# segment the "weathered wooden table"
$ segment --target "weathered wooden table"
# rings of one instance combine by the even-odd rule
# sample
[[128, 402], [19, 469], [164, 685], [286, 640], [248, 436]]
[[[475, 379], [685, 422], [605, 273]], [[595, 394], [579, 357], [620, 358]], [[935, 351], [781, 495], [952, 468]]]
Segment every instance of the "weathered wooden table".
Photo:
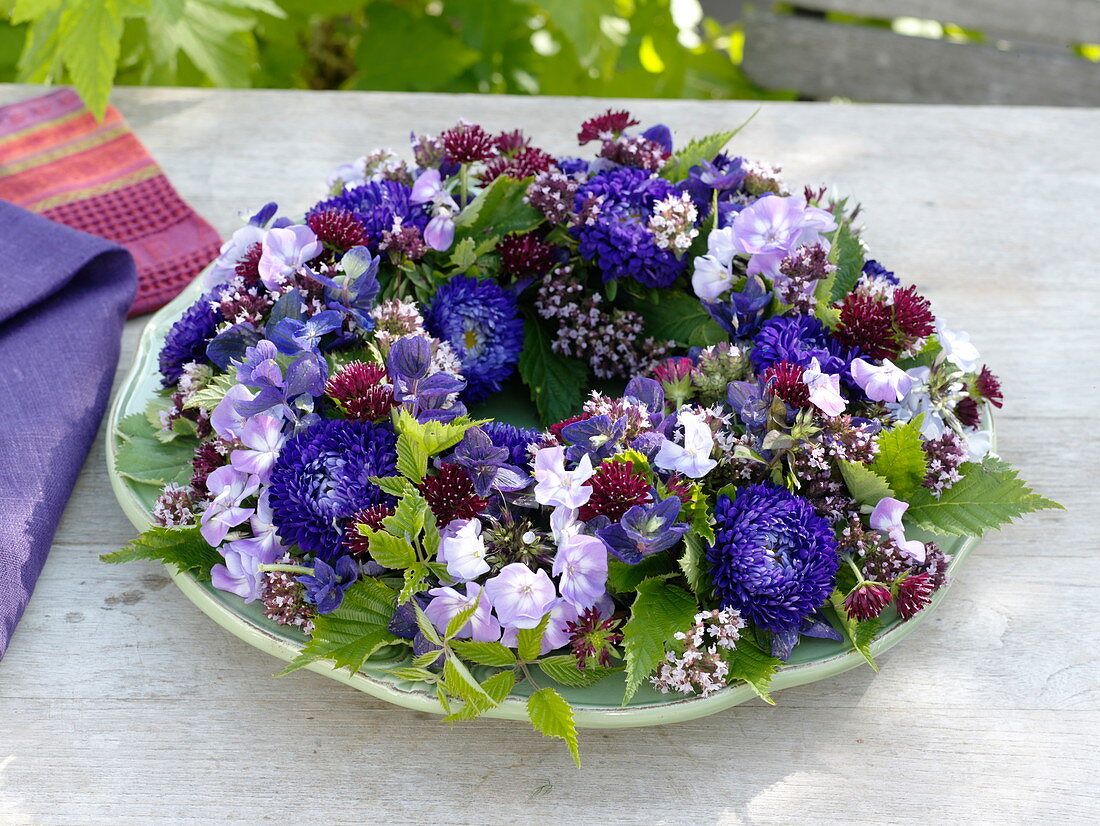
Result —
[[[735, 143], [737, 152], [782, 163], [791, 182], [830, 183], [864, 203], [867, 241], [878, 258], [923, 289], [955, 327], [968, 330], [1006, 386], [1006, 410], [999, 418], [1000, 448], [1038, 488], [1070, 509], [1044, 513], [988, 538], [964, 566], [935, 617], [882, 659], [880, 675], [867, 668], [779, 694], [777, 708], [755, 701], [708, 719], [656, 729], [582, 733], [583, 771], [575, 770], [560, 743], [542, 740], [525, 725], [488, 720], [452, 728], [430, 716], [394, 708], [307, 671], [274, 680], [280, 664], [239, 641], [197, 611], [154, 564], [104, 565], [97, 558], [135, 535], [108, 488], [102, 439], [89, 459], [33, 599], [0, 670], [0, 824], [503, 822], [739, 823], [1094, 823], [1100, 820], [1096, 767], [1100, 752], [1100, 556], [1100, 442], [1097, 438], [1100, 283], [1093, 258], [1100, 219], [1100, 112], [1087, 110], [768, 104]], [[464, 115], [494, 129], [522, 124], [547, 148], [569, 151], [579, 122], [607, 101], [334, 93], [121, 89], [115, 101], [184, 196], [225, 235], [235, 227], [237, 210], [275, 198], [291, 214], [317, 198], [327, 170], [379, 144], [403, 148], [410, 128], [437, 131]], [[623, 102], [646, 123], [665, 121], [680, 139], [739, 124], [755, 103]], [[143, 319], [128, 324], [120, 372], [126, 371]], [[28, 88], [0, 87], [0, 103], [30, 95]]]

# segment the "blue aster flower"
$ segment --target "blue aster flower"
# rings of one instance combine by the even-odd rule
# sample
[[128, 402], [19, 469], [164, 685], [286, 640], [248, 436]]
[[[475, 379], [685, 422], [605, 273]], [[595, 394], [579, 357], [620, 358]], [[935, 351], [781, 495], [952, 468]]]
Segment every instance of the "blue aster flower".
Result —
[[531, 470], [531, 457], [527, 447], [531, 444], [540, 442], [541, 434], [538, 430], [527, 428], [520, 428], [504, 422], [495, 420], [481, 425], [481, 429], [489, 438], [494, 445], [508, 449], [508, 463], [529, 471]]
[[270, 500], [273, 512], [273, 521], [283, 542], [288, 545], [297, 545], [305, 552], [315, 554], [321, 559], [330, 560], [341, 552], [345, 522], [357, 511], [377, 505], [391, 505], [396, 501], [370, 482], [370, 478], [394, 475], [396, 471], [396, 436], [391, 426], [350, 420], [319, 420], [289, 439], [280, 452], [271, 475]]
[[400, 219], [404, 225], [412, 225], [423, 231], [430, 218], [429, 210], [423, 205], [415, 205], [410, 202], [411, 188], [396, 181], [383, 180], [369, 182], [346, 190], [340, 195], [321, 201], [309, 210], [306, 217], [331, 209], [345, 210], [352, 213], [362, 222], [368, 238], [367, 247], [376, 255], [384, 232], [392, 230], [395, 217]]
[[425, 326], [434, 337], [450, 344], [460, 359], [462, 373], [467, 383], [463, 396], [467, 403], [476, 403], [499, 391], [502, 385], [515, 372], [523, 342], [523, 322], [518, 316], [516, 296], [491, 280], [480, 280], [461, 275], [453, 277], [438, 289], [425, 313]]
[[206, 293], [190, 306], [169, 330], [159, 354], [159, 368], [163, 377], [162, 382], [165, 387], [175, 385], [183, 373], [183, 366], [193, 362], [203, 364], [209, 361], [206, 352], [207, 345], [214, 336], [218, 325], [223, 319], [221, 313], [211, 305], [217, 297], [212, 293]]
[[598, 215], [592, 224], [583, 223], [569, 231], [579, 240], [579, 252], [585, 258], [598, 264], [605, 282], [630, 276], [648, 287], [666, 288], [686, 269], [687, 261], [656, 245], [648, 226], [655, 202], [679, 193], [676, 186], [643, 170], [631, 167], [615, 167], [599, 173], [578, 189], [575, 198], [575, 209], [580, 210], [591, 197], [602, 197]]
[[724, 608], [735, 608], [759, 627], [774, 632], [787, 632], [801, 628], [804, 620], [820, 608], [831, 593], [839, 561], [834, 533], [827, 520], [818, 515], [809, 501], [778, 486], [763, 484], [741, 489], [734, 500], [722, 494], [715, 505], [715, 540], [706, 553], [715, 593]]
[[846, 374], [855, 353], [835, 339], [821, 321], [810, 315], [775, 316], [764, 323], [753, 339], [753, 348], [750, 355], [757, 372], [761, 373], [775, 362], [786, 361], [806, 368], [815, 357], [820, 363], [822, 372], [832, 374]]

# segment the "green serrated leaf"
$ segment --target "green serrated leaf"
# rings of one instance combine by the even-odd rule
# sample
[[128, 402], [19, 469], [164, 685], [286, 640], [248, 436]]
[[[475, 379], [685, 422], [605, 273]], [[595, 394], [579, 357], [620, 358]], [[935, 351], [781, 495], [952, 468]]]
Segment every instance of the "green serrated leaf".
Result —
[[569, 654], [540, 658], [536, 664], [548, 677], [561, 684], [573, 687], [585, 687], [593, 685], [616, 671], [617, 669], [587, 666], [583, 671], [579, 668], [576, 659]]
[[839, 465], [841, 472], [852, 498], [861, 504], [876, 505], [883, 497], [895, 497], [896, 493], [890, 487], [885, 478], [876, 473], [865, 465], [857, 462], [841, 461]]
[[185, 484], [189, 482], [193, 474], [191, 463], [196, 445], [194, 439], [178, 438], [166, 443], [157, 437], [157, 432], [142, 413], [134, 413], [120, 421], [117, 431], [119, 438], [115, 453], [115, 462], [118, 473], [137, 482], [161, 487], [170, 483]]
[[631, 615], [623, 630], [627, 680], [623, 704], [629, 701], [645, 678], [651, 674], [665, 655], [667, 642], [676, 632], [684, 631], [691, 626], [698, 607], [696, 600], [684, 590], [658, 578], [645, 580], [637, 586], [637, 595], [631, 610]]
[[632, 565], [615, 558], [608, 558], [608, 589], [614, 593], [622, 594], [634, 590], [640, 582], [646, 579], [672, 573], [676, 568], [676, 561], [670, 553], [659, 553], [643, 558], [639, 563]]
[[[420, 633], [431, 642], [437, 645], [442, 645], [443, 641], [438, 631], [418, 603], [412, 602], [414, 613]], [[399, 605], [404, 603], [399, 600]]]
[[580, 409], [588, 374], [588, 366], [577, 359], [567, 357], [552, 351], [550, 338], [539, 319], [532, 315], [526, 314], [524, 343], [519, 362], [519, 371], [522, 379], [529, 389], [543, 425], [565, 419]]
[[475, 239], [467, 237], [463, 239], [455, 246], [451, 256], [451, 261], [454, 267], [460, 271], [464, 272], [474, 265], [477, 259]]
[[854, 289], [859, 279], [864, 261], [864, 250], [862, 241], [852, 227], [850, 221], [842, 221], [831, 239], [832, 245], [828, 259], [837, 266], [837, 270], [830, 276], [831, 290], [831, 303], [838, 303]]
[[456, 637], [470, 621], [476, 611], [481, 599], [481, 594], [479, 593], [478, 597], [472, 604], [465, 607], [454, 615], [448, 622], [445, 632], [445, 639], [449, 641]]
[[386, 568], [395, 569], [405, 569], [415, 564], [417, 559], [415, 550], [405, 538], [395, 536], [385, 531], [375, 530], [366, 525], [358, 525], [359, 532], [368, 540], [368, 552], [374, 561]]
[[516, 682], [516, 674], [512, 671], [503, 671], [491, 676], [480, 685], [484, 695], [476, 695], [465, 700], [462, 708], [444, 718], [448, 722], [474, 719], [482, 715], [490, 709], [500, 704], [510, 693]]
[[341, 605], [332, 613], [315, 616], [313, 636], [299, 654], [280, 674], [287, 674], [313, 662], [321, 660], [332, 660], [334, 669], [348, 668], [353, 672], [359, 671], [366, 659], [380, 647], [399, 641], [387, 628], [395, 609], [397, 594], [379, 580], [372, 578], [362, 578], [354, 583], [346, 590]]
[[551, 614], [547, 613], [535, 628], [527, 629], [520, 629], [518, 633], [517, 650], [520, 658], [527, 661], [533, 661], [541, 655], [542, 643]]
[[469, 640], [453, 640], [448, 644], [460, 657], [467, 661], [482, 665], [501, 667], [510, 666], [516, 664], [516, 657], [513, 651], [499, 642], [481, 642]]
[[413, 599], [415, 595], [426, 589], [428, 569], [424, 563], [415, 563], [404, 570], [404, 583], [398, 598], [400, 603], [403, 604]]
[[648, 290], [641, 294], [632, 295], [629, 306], [643, 317], [646, 334], [660, 342], [671, 341], [686, 347], [706, 347], [728, 339], [728, 335], [706, 311], [702, 304], [695, 296], [685, 292], [664, 290]]
[[989, 529], [998, 528], [1027, 513], [1047, 509], [1064, 509], [1061, 505], [1033, 492], [1024, 481], [1018, 478], [1018, 472], [1000, 460], [988, 459], [983, 463], [965, 463], [960, 468], [962, 478], [937, 498], [927, 489], [921, 488], [908, 499], [910, 506], [905, 515], [905, 521], [941, 535], [981, 536]]
[[417, 682], [429, 682], [434, 679], [436, 675], [425, 668], [419, 667], [410, 668], [406, 667], [398, 667], [400, 668], [385, 669], [384, 672], [394, 676], [399, 679]]
[[920, 414], [910, 421], [883, 432], [877, 438], [878, 450], [870, 469], [883, 478], [897, 498], [907, 501], [921, 488], [927, 468], [927, 462], [920, 433], [924, 414]]
[[151, 528], [132, 541], [126, 548], [100, 556], [101, 561], [109, 563], [121, 563], [139, 560], [152, 560], [173, 564], [182, 571], [190, 574], [200, 581], [209, 581], [212, 567], [224, 561], [221, 555], [205, 541], [197, 525], [184, 527], [164, 527], [158, 526]]
[[689, 586], [697, 597], [701, 600], [708, 596], [712, 588], [709, 572], [709, 566], [706, 559], [706, 541], [696, 533], [690, 531], [685, 537], [685, 549], [679, 560], [679, 565]]
[[710, 161], [723, 149], [730, 140], [750, 123], [761, 110], [757, 109], [753, 114], [734, 130], [715, 133], [702, 138], [694, 139], [681, 149], [675, 152], [659, 173], [660, 177], [675, 182], [683, 181], [688, 177], [691, 167], [705, 160]]
[[400, 498], [414, 491], [414, 489], [409, 480], [403, 477], [396, 476], [394, 477], [370, 477], [370, 481], [388, 494]]
[[580, 757], [572, 706], [553, 689], [543, 688], [531, 694], [527, 702], [527, 710], [529, 718], [534, 728], [544, 736], [555, 737], [565, 740], [577, 766], [580, 767]]
[[382, 519], [382, 524], [386, 530], [396, 536], [412, 539], [420, 535], [424, 528], [428, 510], [427, 502], [419, 492], [410, 488], [400, 498], [395, 508], [395, 513]]
[[478, 241], [482, 235], [489, 233], [500, 236], [531, 231], [543, 221], [543, 214], [525, 201], [526, 191], [531, 179], [519, 180], [504, 176], [495, 179], [487, 186], [466, 206], [455, 220], [457, 237], [459, 242], [468, 237]]
[[204, 387], [193, 394], [186, 403], [185, 408], [190, 409], [200, 408], [211, 411], [223, 400], [228, 390], [236, 384], [235, 376], [230, 373], [222, 373], [214, 376]]
[[483, 703], [492, 700], [463, 663], [458, 658], [451, 656], [445, 660], [442, 676], [443, 683], [451, 694], [469, 702]]
[[723, 655], [729, 667], [728, 679], [745, 681], [761, 699], [770, 704], [775, 704], [770, 695], [769, 687], [777, 668], [782, 665], [782, 661], [762, 650], [745, 635], [737, 640], [735, 648], [723, 650]]

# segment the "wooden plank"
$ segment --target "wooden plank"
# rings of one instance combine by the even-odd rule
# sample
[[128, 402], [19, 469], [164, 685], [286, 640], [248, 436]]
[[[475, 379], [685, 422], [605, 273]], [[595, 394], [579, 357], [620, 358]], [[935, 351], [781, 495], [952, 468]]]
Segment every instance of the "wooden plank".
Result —
[[1022, 37], [1029, 40], [1044, 40], [1062, 44], [1100, 42], [1100, 2], [1092, 0], [798, 0], [793, 4], [801, 8], [845, 13], [879, 19], [892, 19], [898, 17], [911, 17], [955, 24], [962, 27], [988, 33]]
[[753, 15], [746, 19], [744, 69], [751, 78], [765, 87], [792, 89], [809, 98], [845, 97], [860, 101], [1085, 106], [1100, 106], [1100, 64], [1039, 50], [1001, 51], [985, 45], [955, 43], [900, 35], [884, 29], [838, 24], [797, 16]]
[[[117, 826], [288, 823], [518, 823], [715, 824], [769, 826], [798, 822], [912, 826], [936, 823], [1100, 823], [1100, 790], [1092, 779], [1100, 724], [1100, 667], [1091, 641], [1100, 637], [1100, 537], [1099, 440], [1087, 438], [1087, 422], [1100, 404], [1100, 388], [1084, 367], [1100, 316], [1100, 284], [1083, 249], [1100, 223], [1100, 159], [1095, 151], [1100, 112], [1080, 109], [766, 103], [732, 148], [748, 157], [781, 162], [791, 183], [830, 184], [863, 203], [867, 239], [876, 257], [927, 293], [954, 328], [966, 329], [1004, 383], [1007, 409], [999, 419], [1000, 449], [1030, 480], [1070, 510], [1044, 513], [984, 540], [961, 571], [935, 616], [883, 659], [881, 674], [865, 669], [778, 694], [775, 709], [756, 701], [708, 719], [657, 729], [582, 733], [585, 768], [577, 772], [562, 747], [519, 724], [491, 721], [451, 727], [430, 716], [393, 708], [311, 672], [273, 679], [279, 664], [223, 631], [193, 607], [154, 564], [104, 565], [97, 558], [134, 535], [108, 490], [101, 438], [85, 467], [28, 611], [0, 668], [0, 825]], [[578, 121], [608, 106], [628, 108], [647, 124], [664, 121], [678, 140], [745, 120], [757, 102], [634, 101], [136, 88], [116, 90], [114, 100], [187, 200], [225, 234], [237, 225], [236, 210], [275, 198], [291, 213], [320, 197], [328, 168], [381, 144], [402, 149], [410, 128], [435, 132], [465, 115], [492, 130], [523, 124], [537, 143], [555, 152], [574, 152]], [[126, 370], [144, 319], [127, 323], [122, 370]], [[0, 103], [40, 91], [0, 86]]]

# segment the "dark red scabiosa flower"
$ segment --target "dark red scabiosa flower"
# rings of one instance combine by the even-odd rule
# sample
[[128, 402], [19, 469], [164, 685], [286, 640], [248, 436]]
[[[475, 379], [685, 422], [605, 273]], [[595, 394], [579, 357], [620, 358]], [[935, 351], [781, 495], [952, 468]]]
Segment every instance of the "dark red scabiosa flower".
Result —
[[935, 318], [928, 300], [916, 292], [916, 286], [911, 286], [906, 288], [894, 290], [892, 307], [895, 326], [900, 334], [902, 349], [916, 341], [933, 333], [935, 328]]
[[237, 263], [235, 269], [236, 275], [242, 278], [246, 287], [250, 287], [260, 283], [258, 268], [259, 261], [262, 256], [262, 244], [257, 242], [250, 245], [244, 254]]
[[390, 412], [396, 405], [392, 388], [387, 382], [387, 375], [383, 367], [377, 364], [354, 361], [342, 367], [331, 376], [325, 386], [325, 391], [349, 418], [364, 421], [378, 421], [389, 418]]
[[496, 249], [501, 258], [502, 269], [506, 274], [517, 277], [530, 276], [541, 276], [548, 272], [554, 261], [555, 247], [544, 242], [533, 233], [507, 235], [497, 244]]
[[310, 214], [305, 221], [322, 243], [341, 251], [346, 251], [356, 246], [366, 245], [369, 241], [362, 221], [350, 211], [336, 208], [332, 208]]
[[616, 652], [614, 646], [622, 642], [622, 634], [617, 631], [619, 621], [611, 617], [603, 618], [596, 607], [588, 607], [577, 620], [566, 623], [566, 630], [570, 635], [570, 647], [579, 669], [584, 670], [589, 660], [595, 659], [599, 666], [606, 668], [612, 667], [612, 657]]
[[363, 523], [374, 530], [382, 530], [382, 520], [395, 513], [395, 507], [381, 503], [359, 511], [350, 518], [345, 528], [344, 545], [354, 557], [364, 560], [370, 559], [369, 550], [369, 541], [360, 531], [358, 526]]
[[926, 571], [918, 574], [907, 576], [897, 584], [896, 606], [899, 614], [903, 620], [908, 620], [925, 608], [930, 604], [932, 594], [934, 590], [930, 575]]
[[478, 515], [487, 505], [487, 500], [476, 496], [472, 480], [467, 470], [456, 464], [444, 463], [438, 469], [436, 475], [425, 478], [419, 488], [441, 528], [456, 519], [469, 519]]
[[675, 496], [680, 499], [682, 505], [687, 506], [692, 502], [693, 495], [690, 483], [678, 474], [674, 473], [668, 479], [665, 483], [665, 488], [668, 494]]
[[900, 350], [893, 328], [892, 315], [889, 307], [881, 298], [863, 293], [855, 292], [846, 296], [841, 306], [840, 318], [834, 333], [837, 339], [849, 346], [858, 346], [865, 356], [872, 359], [896, 358]]
[[592, 493], [588, 502], [579, 509], [578, 517], [583, 521], [587, 521], [596, 516], [602, 515], [607, 517], [613, 522], [617, 522], [631, 507], [648, 503], [652, 500], [648, 482], [643, 475], [636, 471], [632, 462], [607, 461], [600, 464], [588, 483], [592, 488]]
[[553, 437], [560, 440], [562, 429], [569, 425], [589, 418], [589, 415], [583, 413], [568, 418], [549, 426], [548, 430]]
[[980, 396], [998, 408], [1002, 408], [1003, 396], [1000, 385], [999, 379], [990, 371], [988, 367], [983, 365], [980, 373], [975, 381], [975, 389]]
[[970, 396], [962, 398], [953, 411], [957, 417], [964, 426], [972, 428], [976, 428], [980, 427], [981, 421], [981, 415], [977, 403]]
[[578, 134], [578, 141], [582, 145], [594, 140], [605, 140], [610, 137], [620, 134], [626, 129], [639, 123], [626, 111], [616, 111], [609, 109], [606, 112], [584, 122]]
[[891, 599], [891, 593], [887, 586], [874, 582], [863, 582], [846, 596], [844, 602], [845, 609], [850, 617], [857, 621], [864, 621], [877, 617], [889, 603]]
[[510, 155], [519, 151], [528, 146], [529, 140], [522, 131], [517, 129], [510, 132], [503, 132], [499, 133], [493, 137], [493, 145], [500, 154], [504, 155]]
[[458, 163], [464, 164], [485, 160], [493, 156], [495, 150], [493, 138], [480, 125], [461, 123], [441, 134], [440, 139], [449, 158]]
[[804, 368], [791, 362], [785, 361], [780, 361], [772, 364], [763, 374], [762, 378], [766, 381], [774, 379], [773, 394], [793, 407], [805, 408], [810, 406], [808, 388], [803, 380]]
[[201, 442], [196, 448], [191, 462], [193, 470], [191, 485], [194, 492], [205, 498], [209, 493], [206, 484], [207, 477], [215, 470], [227, 463], [226, 455], [219, 451], [213, 439]]
[[501, 156], [490, 158], [486, 161], [485, 168], [477, 177], [482, 184], [487, 184], [498, 177], [504, 176], [521, 180], [549, 170], [554, 166], [554, 157], [535, 147], [524, 147], [511, 156]]

